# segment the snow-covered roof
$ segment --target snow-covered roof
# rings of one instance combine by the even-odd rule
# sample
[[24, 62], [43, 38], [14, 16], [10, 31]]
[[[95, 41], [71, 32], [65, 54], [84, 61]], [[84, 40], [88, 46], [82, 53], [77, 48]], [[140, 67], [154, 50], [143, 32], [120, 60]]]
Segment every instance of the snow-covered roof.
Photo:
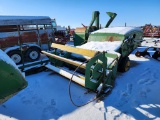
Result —
[[112, 27], [108, 28], [104, 28], [91, 33], [91, 34], [100, 33], [115, 33], [124, 35], [130, 32], [135, 31], [143, 32], [140, 28], [136, 27]]
[[29, 25], [34, 24], [51, 24], [51, 18], [47, 16], [0, 16], [0, 25], [18, 25], [31, 24]]

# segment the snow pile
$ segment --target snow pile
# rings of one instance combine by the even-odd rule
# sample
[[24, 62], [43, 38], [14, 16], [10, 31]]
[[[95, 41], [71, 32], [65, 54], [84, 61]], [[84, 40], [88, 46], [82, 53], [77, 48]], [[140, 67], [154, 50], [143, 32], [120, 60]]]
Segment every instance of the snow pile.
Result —
[[100, 42], [90, 41], [92, 42], [88, 42], [80, 46], [76, 46], [79, 48], [82, 48], [92, 50], [103, 52], [104, 50], [106, 52], [111, 51], [115, 51], [119, 49], [121, 47], [122, 41], [107, 42]]
[[[117, 56], [120, 57], [120, 53], [116, 52], [115, 51], [119, 49], [121, 46], [122, 42], [121, 41], [107, 42], [94, 42], [90, 41], [92, 42], [88, 42], [80, 46], [78, 46], [76, 47], [86, 49], [98, 51], [100, 52], [104, 52], [102, 51], [114, 54], [115, 54], [119, 55]], [[114, 60], [111, 58], [107, 58], [111, 60], [108, 61], [110, 61]]]
[[[104, 52], [102, 51], [109, 53], [115, 54], [119, 56], [117, 57], [120, 58], [120, 53], [116, 52], [114, 51], [116, 51], [121, 47], [122, 41], [107, 42], [98, 42], [92, 41], [94, 42], [91, 41], [89, 42], [88, 42], [80, 46], [78, 46], [76, 47], [86, 49], [98, 51], [100, 52]], [[108, 64], [110, 64], [114, 59], [113, 58], [109, 58], [108, 56], [107, 60], [108, 58]], [[79, 55], [78, 54], [77, 57], [82, 57]], [[86, 58], [88, 57], [84, 56], [82, 56]], [[77, 55], [73, 54], [75, 56]]]

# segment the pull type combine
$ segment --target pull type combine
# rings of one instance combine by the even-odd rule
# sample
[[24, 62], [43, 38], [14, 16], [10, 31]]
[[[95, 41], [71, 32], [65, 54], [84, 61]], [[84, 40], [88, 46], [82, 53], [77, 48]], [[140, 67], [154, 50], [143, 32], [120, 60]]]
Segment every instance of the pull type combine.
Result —
[[0, 70], [0, 104], [2, 104], [3, 103], [16, 94], [21, 90], [25, 88], [27, 86], [27, 82], [24, 77], [20, 72], [14, 62], [1, 50], [0, 51], [0, 67], [1, 65]]
[[140, 28], [124, 27], [114, 27], [110, 28], [107, 28], [101, 29], [91, 33], [88, 39], [88, 42], [80, 46], [77, 46], [73, 47], [65, 45], [61, 45], [53, 43], [51, 47], [54, 48], [54, 52], [50, 53], [43, 51], [41, 52], [43, 53], [50, 57], [50, 62], [46, 67], [52, 70], [69, 79], [71, 79], [75, 82], [88, 89], [98, 92], [98, 96], [105, 91], [112, 88], [110, 87], [114, 85], [113, 84], [116, 77], [117, 69], [117, 68], [121, 69], [122, 72], [129, 70], [130, 64], [130, 62], [128, 56], [140, 43], [142, 40], [142, 36], [143, 32]]

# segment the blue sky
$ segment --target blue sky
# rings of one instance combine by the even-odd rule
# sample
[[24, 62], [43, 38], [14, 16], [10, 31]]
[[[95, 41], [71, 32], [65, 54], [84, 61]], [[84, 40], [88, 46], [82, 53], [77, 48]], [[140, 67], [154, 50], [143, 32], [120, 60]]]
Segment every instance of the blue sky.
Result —
[[124, 26], [125, 22], [127, 23], [127, 26], [139, 26], [150, 23], [154, 25], [160, 25], [160, 9], [159, 4], [160, 6], [160, 0], [1, 0], [0, 9], [0, 14], [3, 15], [25, 15], [34, 16], [48, 16], [52, 18], [56, 18], [57, 24], [59, 25], [66, 26], [70, 25], [72, 27], [82, 27], [81, 22], [85, 25], [89, 25], [92, 17], [92, 12], [95, 11], [99, 11], [100, 13], [100, 23], [104, 26], [109, 18], [106, 13], [108, 11], [117, 13], [117, 16], [111, 25], [112, 26]]

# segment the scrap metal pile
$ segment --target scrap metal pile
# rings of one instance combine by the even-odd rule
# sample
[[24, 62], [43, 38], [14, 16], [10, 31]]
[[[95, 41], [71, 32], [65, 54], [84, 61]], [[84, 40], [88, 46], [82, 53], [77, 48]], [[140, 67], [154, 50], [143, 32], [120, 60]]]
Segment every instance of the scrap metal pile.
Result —
[[143, 36], [146, 37], [160, 37], [160, 26], [154, 26], [150, 24], [146, 24], [143, 28]]
[[[144, 38], [143, 42], [141, 44], [142, 47], [146, 47], [145, 48], [144, 50], [139, 50], [134, 54], [138, 57], [151, 57], [155, 59], [160, 61], [160, 39], [158, 38], [153, 38], [155, 39], [151, 38], [146, 39], [148, 38]], [[153, 51], [151, 53], [147, 51]]]

